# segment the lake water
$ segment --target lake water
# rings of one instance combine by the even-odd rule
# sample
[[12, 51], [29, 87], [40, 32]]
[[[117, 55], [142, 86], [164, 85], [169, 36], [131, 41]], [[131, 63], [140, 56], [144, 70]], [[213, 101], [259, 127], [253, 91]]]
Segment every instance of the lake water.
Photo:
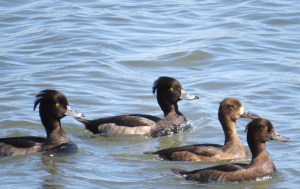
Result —
[[[51, 157], [40, 153], [0, 158], [1, 174], [0, 188], [248, 188], [300, 188], [300, 142], [299, 138], [300, 132], [299, 106], [300, 100], [300, 1], [273, 0], [225, 1], [206, 0], [202, 1], [191, 0], [179, 1], [170, 0], [160, 1], [155, 0], [137, 1], [81, 1], [75, 0], [21, 1], [0, 1], [0, 58], [1, 62], [0, 91], [0, 137], [27, 136], [45, 136], [45, 131], [40, 121], [38, 111], [33, 111], [34, 96], [40, 91], [46, 89], [55, 89], [65, 93], [72, 108], [85, 114], [87, 119], [131, 113], [141, 113], [164, 117], [151, 90], [154, 80], [161, 76], [168, 76], [177, 78], [189, 94], [199, 95], [199, 100], [179, 102], [179, 109], [194, 125], [196, 129], [173, 135], [156, 138], [142, 136], [102, 135], [94, 135], [87, 131], [82, 124], [69, 117], [62, 119], [62, 127], [78, 147], [78, 152], [74, 155]], [[223, 132], [217, 117], [219, 102], [227, 97], [234, 97], [240, 99], [246, 109], [270, 120], [279, 133], [293, 140], [288, 143], [272, 141], [266, 143], [268, 153], [278, 170], [278, 175], [268, 180], [238, 184], [204, 184], [188, 181], [170, 171], [172, 167], [192, 170], [230, 162], [177, 162], [163, 161], [156, 157], [142, 153], [169, 147], [200, 143], [224, 144]], [[250, 119], [241, 119], [237, 121], [238, 135], [247, 146], [245, 128]], [[238, 161], [248, 163], [251, 156]]]

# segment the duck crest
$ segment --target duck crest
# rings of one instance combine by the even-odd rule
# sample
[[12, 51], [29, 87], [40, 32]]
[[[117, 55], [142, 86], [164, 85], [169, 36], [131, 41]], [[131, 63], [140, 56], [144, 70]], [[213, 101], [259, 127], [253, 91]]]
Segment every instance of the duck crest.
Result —
[[[174, 78], [169, 77], [165, 76], [162, 76], [158, 78], [153, 84], [152, 92], [154, 95], [157, 91], [157, 89], [162, 88], [166, 88], [170, 87], [171, 84], [176, 82], [177, 80]], [[179, 84], [179, 85], [181, 88], [183, 87]]]
[[35, 110], [38, 104], [43, 102], [54, 103], [58, 101], [58, 100], [63, 101], [64, 104], [68, 105], [68, 102], [66, 96], [62, 93], [55, 90], [46, 89], [41, 91], [36, 95], [36, 99], [34, 103], [34, 110]]
[[[182, 129], [177, 129], [180, 125], [186, 121], [186, 119], [182, 113], [179, 110], [177, 102], [181, 100], [190, 100], [199, 99], [199, 97], [194, 95], [190, 95], [183, 90], [182, 86], [178, 80], [170, 77], [163, 76], [155, 80], [153, 84], [152, 91], [156, 96], [157, 101], [160, 107], [164, 114], [164, 118], [160, 118], [155, 116], [143, 114], [132, 114], [122, 115], [107, 117], [91, 120], [87, 120], [79, 118], [76, 118], [78, 121], [84, 124], [86, 128], [95, 134], [100, 133], [110, 133], [133, 134], [149, 134], [154, 137], [155, 136], [163, 136], [156, 133], [165, 133], [167, 136], [167, 133], [175, 133]], [[171, 132], [165, 132], [165, 128], [175, 127]]]
[[65, 150], [72, 153], [76, 151], [77, 148], [75, 144], [71, 144], [71, 140], [67, 135], [61, 128], [61, 124], [60, 119], [64, 117], [64, 116], [83, 117], [83, 114], [72, 109], [68, 104], [66, 96], [62, 93], [58, 91], [54, 90], [48, 90], [48, 89], [40, 92], [36, 95], [36, 99], [34, 103], [34, 111], [39, 104], [39, 112], [41, 121], [46, 131], [47, 138], [43, 137], [28, 136], [20, 137], [0, 138], [0, 154], [5, 156], [18, 155], [24, 154], [53, 149], [55, 148], [60, 149], [59, 145], [70, 146]]

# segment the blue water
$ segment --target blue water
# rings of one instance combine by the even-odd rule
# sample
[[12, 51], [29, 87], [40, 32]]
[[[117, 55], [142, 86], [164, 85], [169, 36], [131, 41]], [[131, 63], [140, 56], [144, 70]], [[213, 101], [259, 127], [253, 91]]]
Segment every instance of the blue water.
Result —
[[[69, 156], [51, 157], [39, 153], [0, 158], [1, 174], [0, 188], [9, 188], [174, 188], [298, 188], [300, 184], [299, 160], [300, 150], [299, 130], [300, 74], [300, 3], [296, 1], [275, 0], [271, 1], [215, 1], [211, 0], [201, 1], [186, 0], [182, 1], [105, 1], [22, 1], [0, 1], [0, 58], [1, 62], [0, 89], [0, 137], [25, 136], [45, 136], [45, 131], [40, 122], [38, 111], [33, 111], [34, 96], [40, 91], [46, 89], [56, 89], [65, 93], [72, 108], [85, 114], [87, 119], [131, 113], [141, 113], [164, 117], [158, 105], [155, 96], [151, 93], [153, 81], [160, 76], [168, 76], [177, 78], [188, 93], [200, 96], [198, 101], [179, 101], [180, 111], [194, 124], [195, 128], [183, 133], [154, 139], [145, 136], [93, 135], [74, 119], [67, 117], [62, 120], [62, 127], [78, 147], [78, 153]], [[270, 120], [279, 133], [293, 140], [288, 143], [274, 141], [266, 142], [267, 150], [278, 170], [278, 175], [268, 180], [238, 184], [199, 184], [195, 182], [187, 181], [169, 171], [173, 167], [192, 170], [230, 162], [170, 162], [142, 153], [168, 147], [207, 142], [210, 143], [223, 144], [224, 138], [217, 116], [219, 102], [228, 96], [238, 98], [244, 105], [246, 109]], [[244, 129], [249, 120], [241, 119], [237, 121], [238, 135], [246, 146]], [[248, 163], [251, 156], [238, 161]]]

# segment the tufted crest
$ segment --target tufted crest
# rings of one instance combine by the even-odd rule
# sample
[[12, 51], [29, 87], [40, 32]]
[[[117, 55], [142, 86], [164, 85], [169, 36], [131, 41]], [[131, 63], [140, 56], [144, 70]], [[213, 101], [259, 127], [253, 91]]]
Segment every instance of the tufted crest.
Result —
[[169, 77], [165, 76], [162, 76], [158, 78], [153, 84], [153, 89], [152, 91], [154, 95], [156, 91], [159, 88], [168, 88], [173, 85], [175, 84], [173, 83], [178, 83], [181, 88], [182, 88], [182, 87], [178, 81], [179, 80], [177, 80], [174, 78]]
[[68, 105], [68, 102], [66, 96], [62, 93], [58, 91], [54, 90], [46, 89], [47, 90], [40, 91], [39, 94], [36, 95], [36, 99], [34, 103], [34, 110], [35, 110], [38, 104], [44, 102], [46, 102], [50, 104], [58, 102], [62, 102], [67, 105]]

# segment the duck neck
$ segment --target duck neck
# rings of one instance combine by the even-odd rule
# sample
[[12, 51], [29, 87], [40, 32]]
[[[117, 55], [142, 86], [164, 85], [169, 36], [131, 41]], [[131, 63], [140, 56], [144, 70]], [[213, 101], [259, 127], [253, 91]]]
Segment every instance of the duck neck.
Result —
[[265, 142], [257, 141], [256, 143], [254, 140], [250, 141], [247, 139], [251, 153], [252, 153], [252, 159], [249, 165], [247, 166], [250, 168], [254, 168], [255, 172], [258, 173], [260, 174], [258, 175], [265, 175], [273, 173], [275, 170], [276, 172], [276, 168], [270, 157], [267, 155], [266, 151]]
[[235, 121], [233, 121], [229, 118], [227, 118], [223, 116], [219, 116], [219, 119], [223, 129], [225, 136], [225, 141], [224, 145], [228, 144], [232, 142], [239, 142], [241, 143], [240, 139], [238, 137], [236, 130], [236, 125]]
[[252, 155], [252, 159], [249, 165], [249, 167], [258, 167], [258, 166], [255, 165], [259, 165], [259, 169], [258, 171], [262, 172], [262, 174], [271, 173], [277, 170], [276, 169], [276, 168], [270, 157], [268, 156], [266, 152], [265, 143], [263, 142], [253, 142], [255, 141], [249, 142], [249, 139], [248, 141], [249, 147], [251, 151]]
[[265, 142], [255, 141], [254, 140], [252, 141], [251, 139], [247, 139], [250, 150], [252, 154], [252, 161], [256, 159], [261, 156], [266, 156], [264, 155], [268, 156], [266, 152]]
[[179, 113], [178, 106], [177, 102], [173, 103], [168, 102], [170, 101], [158, 100], [158, 104], [159, 104], [161, 108], [164, 113], [164, 117], [165, 117], [170, 114], [174, 114], [181, 115], [183, 114], [180, 112]]
[[70, 138], [67, 135], [61, 128], [61, 124], [60, 119], [56, 119], [50, 118], [46, 116], [41, 116], [41, 121], [45, 128], [47, 136], [47, 140], [46, 143], [51, 144], [59, 145], [60, 144], [71, 142]]

